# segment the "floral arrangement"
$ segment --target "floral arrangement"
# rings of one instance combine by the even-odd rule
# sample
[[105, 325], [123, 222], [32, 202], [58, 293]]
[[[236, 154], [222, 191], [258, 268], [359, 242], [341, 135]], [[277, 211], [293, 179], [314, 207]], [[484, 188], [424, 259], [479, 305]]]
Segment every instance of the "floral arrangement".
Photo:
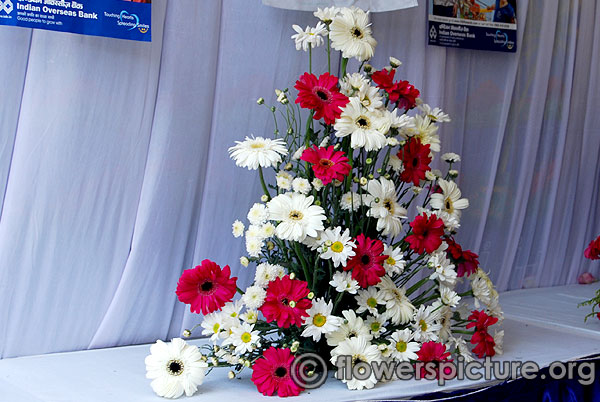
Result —
[[[442, 362], [460, 356], [468, 361], [502, 352], [503, 331], [491, 329], [502, 317], [496, 289], [479, 265], [478, 256], [457, 243], [454, 236], [460, 225], [461, 213], [470, 205], [455, 182], [460, 155], [447, 153], [440, 156], [447, 168], [445, 173], [430, 167], [440, 150], [439, 124], [451, 121], [447, 114], [424, 103], [414, 85], [395, 77], [401, 62], [391, 57], [389, 66], [377, 70], [368, 63], [376, 47], [368, 14], [358, 8], [328, 8], [313, 13], [321, 20], [313, 27], [293, 26], [296, 49], [308, 53], [308, 70], [295, 81], [294, 90], [276, 90], [278, 106], [267, 106], [263, 97], [256, 103], [267, 107], [274, 119], [275, 128], [273, 137], [247, 137], [228, 150], [237, 166], [258, 171], [264, 195], [249, 210], [246, 224], [236, 219], [232, 228], [234, 237], [244, 237], [248, 255], [240, 258], [241, 266], [256, 270], [253, 284], [242, 291], [228, 266], [221, 267], [209, 260], [183, 272], [176, 289], [179, 300], [204, 317], [201, 323], [183, 334], [188, 338], [198, 326], [212, 342], [199, 348], [176, 338], [169, 344], [157, 341], [146, 361], [153, 388], [160, 396], [173, 397], [193, 394], [209, 369], [228, 366], [231, 379], [247, 368], [252, 370], [251, 380], [263, 395], [294, 396], [308, 387], [299, 379], [314, 376], [314, 368], [297, 368], [298, 356], [313, 353], [335, 366], [338, 356], [351, 356], [352, 364], [383, 361], [414, 362]], [[312, 52], [321, 46], [327, 50], [328, 71], [318, 75], [312, 72]], [[372, 376], [365, 379], [342, 379], [350, 389], [372, 388], [378, 381]], [[332, 74], [330, 60], [337, 50], [342, 54], [340, 79]], [[351, 57], [361, 62], [357, 72], [346, 72]], [[274, 169], [273, 181], [266, 180], [265, 169]]]
[[[588, 313], [585, 318], [585, 322], [589, 317], [596, 316], [600, 321], [600, 289], [598, 289], [594, 297], [589, 300], [583, 302], [578, 305], [578, 307], [592, 305], [592, 312]], [[600, 259], [600, 235], [596, 239], [592, 240], [584, 252], [584, 257], [592, 260], [596, 260]], [[586, 272], [580, 276], [579, 282], [589, 284], [597, 281], [590, 272]]]

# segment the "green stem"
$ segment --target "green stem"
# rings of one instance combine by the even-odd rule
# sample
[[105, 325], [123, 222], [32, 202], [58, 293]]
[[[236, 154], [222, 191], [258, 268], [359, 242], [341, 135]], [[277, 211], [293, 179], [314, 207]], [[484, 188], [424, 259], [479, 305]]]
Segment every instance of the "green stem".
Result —
[[348, 62], [348, 58], [342, 58], [341, 71], [341, 78], [345, 77], [346, 73], [346, 70]]
[[330, 45], [331, 43], [328, 34], [327, 41], [327, 49], [328, 67], [328, 72], [331, 73], [331, 61], [330, 57], [331, 53], [331, 49]]
[[260, 181], [264, 192], [267, 196], [270, 201], [271, 197], [270, 194], [266, 185], [265, 182], [263, 173], [262, 168], [260, 165], [258, 168]]
[[309, 56], [309, 73], [312, 74], [312, 46], [313, 45], [309, 44], [309, 50], [308, 48]]

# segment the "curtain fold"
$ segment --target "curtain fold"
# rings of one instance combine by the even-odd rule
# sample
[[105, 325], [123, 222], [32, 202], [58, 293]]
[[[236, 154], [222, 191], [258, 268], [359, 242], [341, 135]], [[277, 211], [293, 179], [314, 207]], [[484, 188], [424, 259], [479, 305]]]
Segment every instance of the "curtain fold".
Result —
[[[248, 209], [261, 195], [257, 174], [239, 168], [228, 157], [227, 148], [248, 135], [268, 136], [274, 129], [271, 111], [255, 102], [260, 96], [275, 104], [275, 89], [293, 88], [294, 79], [307, 70], [308, 54], [294, 50], [291, 25], [315, 25], [313, 13], [264, 7], [260, 0], [178, 1], [156, 0], [153, 5], [153, 40], [151, 44], [0, 26], [0, 66], [4, 80], [0, 114], [0, 358], [146, 342], [174, 337], [200, 321], [178, 302], [174, 293], [180, 273], [207, 258], [231, 267], [241, 288], [252, 281], [252, 270], [240, 266], [239, 259], [246, 251], [242, 240], [231, 237], [231, 222], [245, 217]], [[588, 0], [538, 2], [520, 0], [518, 12], [519, 34], [517, 54], [510, 54], [426, 46], [426, 1], [414, 8], [372, 15], [374, 34], [379, 41], [373, 66], [386, 66], [389, 55], [404, 61], [396, 76], [414, 83], [427, 103], [443, 108], [453, 119], [441, 127], [442, 151], [461, 153], [459, 186], [472, 205], [463, 216], [459, 239], [464, 248], [479, 252], [482, 265], [502, 290], [573, 283], [581, 271], [599, 272], [599, 266], [583, 259], [583, 249], [600, 231], [600, 115], [596, 110], [600, 104], [600, 6]], [[327, 61], [323, 52], [314, 52], [314, 71], [326, 71]], [[339, 58], [334, 59], [331, 71], [339, 71]]]

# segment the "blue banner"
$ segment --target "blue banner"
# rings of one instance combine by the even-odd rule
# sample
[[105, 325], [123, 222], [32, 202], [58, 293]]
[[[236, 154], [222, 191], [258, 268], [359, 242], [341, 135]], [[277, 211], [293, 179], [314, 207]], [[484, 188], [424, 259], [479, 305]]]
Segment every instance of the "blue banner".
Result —
[[429, 0], [428, 44], [449, 47], [510, 52], [516, 52], [517, 46], [517, 0]]
[[142, 41], [151, 41], [151, 7], [150, 0], [139, 0], [133, 1], [121, 0], [0, 0], [0, 25], [6, 25], [84, 34]]

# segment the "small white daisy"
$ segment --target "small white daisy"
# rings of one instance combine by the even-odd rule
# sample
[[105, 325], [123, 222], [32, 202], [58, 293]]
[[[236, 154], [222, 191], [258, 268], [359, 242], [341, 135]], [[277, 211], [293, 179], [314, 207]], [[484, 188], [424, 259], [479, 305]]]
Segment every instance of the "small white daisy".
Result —
[[339, 328], [343, 321], [340, 317], [335, 316], [331, 314], [333, 309], [333, 304], [331, 300], [327, 302], [322, 298], [314, 300], [310, 309], [306, 310], [309, 316], [305, 318], [304, 324], [306, 326], [301, 335], [305, 337], [312, 337], [315, 342], [318, 342], [323, 334], [327, 334], [335, 331]]
[[371, 286], [366, 289], [361, 289], [355, 297], [358, 307], [356, 311], [359, 314], [366, 311], [374, 315], [379, 315], [378, 309], [378, 305], [384, 305], [385, 303], [384, 296], [382, 292], [375, 287]]
[[260, 263], [256, 268], [255, 278], [254, 281], [255, 285], [266, 288], [271, 281], [275, 280], [278, 276], [279, 266], [266, 263]]
[[465, 198], [461, 198], [461, 192], [455, 182], [439, 179], [438, 184], [442, 191], [442, 193], [436, 193], [431, 196], [430, 204], [432, 209], [443, 211], [456, 218], [460, 218], [460, 210], [468, 208], [470, 202]]
[[413, 317], [413, 326], [415, 330], [414, 335], [414, 339], [419, 342], [436, 341], [438, 340], [438, 332], [441, 328], [441, 326], [437, 321], [440, 317], [440, 313], [432, 306], [421, 305]]
[[360, 206], [369, 205], [372, 201], [371, 195], [365, 194], [359, 195], [361, 194], [354, 192], [348, 192], [343, 194], [340, 201], [340, 206], [343, 210], [350, 211], [350, 210], [354, 211], [358, 210]]
[[305, 52], [309, 50], [309, 48], [315, 48], [321, 46], [323, 43], [323, 36], [327, 35], [327, 30], [325, 24], [320, 22], [314, 27], [307, 26], [304, 31], [299, 25], [293, 25], [293, 28], [296, 33], [290, 37], [295, 40], [296, 50], [304, 50]]
[[240, 355], [249, 352], [251, 352], [255, 349], [260, 346], [260, 332], [254, 329], [254, 324], [249, 324], [244, 322], [237, 326], [231, 328], [231, 334], [223, 341], [223, 346], [230, 345], [235, 346], [235, 354]]
[[365, 324], [363, 319], [352, 310], [344, 310], [342, 313], [344, 320], [340, 326], [336, 331], [326, 334], [327, 342], [328, 346], [336, 346], [341, 342], [349, 338], [362, 336], [371, 341], [372, 337], [369, 329]]
[[332, 21], [337, 15], [340, 11], [340, 8], [336, 7], [327, 7], [323, 8], [317, 8], [317, 11], [314, 12], [313, 15], [318, 18], [323, 22], [327, 24], [331, 23]]
[[420, 350], [420, 346], [419, 343], [412, 341], [413, 337], [413, 333], [408, 329], [395, 331], [391, 336], [390, 349], [395, 360], [402, 361], [419, 360], [416, 352]]
[[225, 334], [224, 329], [224, 319], [223, 314], [219, 311], [217, 311], [212, 313], [205, 315], [201, 324], [202, 329], [203, 327], [202, 335], [210, 336], [210, 339], [215, 343], [219, 338], [223, 338]]
[[402, 231], [402, 224], [401, 219], [407, 218], [407, 212], [396, 200], [396, 190], [393, 181], [381, 177], [377, 180], [369, 180], [367, 187], [367, 191], [372, 198], [367, 215], [378, 219], [377, 224], [377, 230], [382, 232], [385, 236], [389, 235], [393, 237], [397, 236]]
[[335, 272], [332, 279], [329, 283], [336, 291], [340, 293], [345, 292], [352, 294], [356, 294], [359, 288], [358, 282], [352, 278], [350, 271], [346, 271], [342, 272]]
[[365, 322], [366, 325], [369, 329], [371, 333], [374, 337], [378, 337], [378, 336], [386, 331], [386, 320], [380, 317], [372, 316], [368, 316]]
[[384, 275], [376, 286], [381, 290], [385, 303], [386, 310], [383, 315], [394, 324], [404, 324], [411, 321], [415, 309], [407, 296], [404, 288], [398, 288], [390, 277], [386, 275]]
[[423, 103], [417, 106], [423, 113], [433, 121], [438, 122], [449, 122], [451, 121], [450, 117], [439, 108], [432, 108], [427, 104]]
[[[363, 336], [359, 336], [343, 340], [331, 351], [331, 360], [332, 364], [336, 365], [339, 356], [351, 356], [352, 367], [360, 362], [368, 364], [372, 364], [375, 362], [380, 362], [382, 358], [379, 350], [377, 346], [370, 343], [370, 339]], [[370, 376], [365, 379], [361, 376], [350, 376], [350, 378], [341, 378], [342, 382], [346, 383], [348, 388], [357, 390], [373, 388], [377, 382], [377, 378], [372, 370]], [[356, 370], [367, 370], [363, 366]]]
[[461, 161], [461, 159], [459, 155], [455, 153], [445, 153], [441, 155], [441, 159], [448, 163], [456, 163]]
[[252, 324], [256, 323], [258, 319], [258, 312], [255, 310], [245, 310], [247, 311], [241, 314], [240, 315], [240, 319], [247, 323]]
[[448, 306], [452, 307], [456, 307], [460, 301], [461, 297], [452, 289], [450, 287], [444, 286], [440, 286], [440, 298], [442, 302], [443, 303]]
[[237, 220], [235, 220], [232, 225], [232, 233], [234, 237], [238, 238], [244, 235], [245, 226], [241, 221]]
[[406, 138], [411, 137], [417, 137], [423, 145], [430, 145], [430, 150], [433, 152], [440, 152], [440, 140], [438, 134], [438, 126], [432, 122], [430, 118], [426, 116], [416, 115], [413, 119], [414, 127], [406, 127], [401, 130], [401, 134]]
[[325, 251], [320, 254], [320, 258], [325, 259], [330, 259], [333, 261], [335, 268], [341, 265], [345, 268], [348, 258], [355, 256], [353, 248], [355, 245], [350, 235], [350, 230], [346, 229], [343, 233], [341, 232], [342, 228], [340, 226], [335, 228], [329, 228], [324, 231], [321, 236], [321, 241], [325, 250]]
[[293, 177], [288, 173], [284, 171], [279, 171], [276, 175], [276, 181], [277, 187], [283, 190], [289, 190], [291, 189]]
[[369, 81], [367, 77], [359, 73], [351, 73], [353, 74], [348, 74], [340, 80], [340, 91], [347, 96], [351, 97], [358, 93], [365, 87], [369, 86]]
[[404, 269], [406, 265], [406, 261], [404, 260], [401, 248], [393, 248], [385, 243], [384, 248], [384, 255], [388, 255], [388, 258], [384, 262], [384, 266], [386, 273], [390, 276], [395, 275], [401, 273]]

